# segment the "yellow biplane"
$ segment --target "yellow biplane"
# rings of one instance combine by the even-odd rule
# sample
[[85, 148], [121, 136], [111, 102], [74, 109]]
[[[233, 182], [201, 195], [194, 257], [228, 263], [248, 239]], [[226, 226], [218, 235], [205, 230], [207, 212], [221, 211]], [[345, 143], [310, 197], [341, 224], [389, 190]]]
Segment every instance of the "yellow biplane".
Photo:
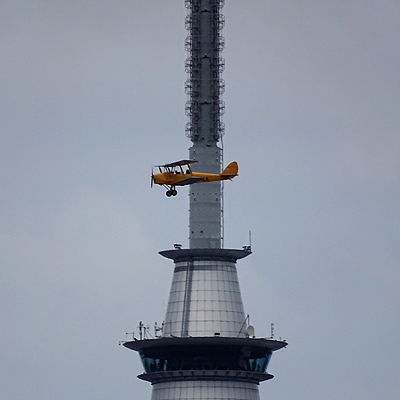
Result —
[[181, 186], [190, 185], [196, 183], [220, 181], [234, 178], [238, 173], [238, 166], [237, 162], [232, 162], [223, 170], [221, 174], [204, 173], [198, 172], [193, 172], [190, 165], [198, 161], [192, 160], [180, 160], [172, 163], [156, 166], [159, 170], [159, 173], [152, 173], [151, 178], [151, 185], [156, 184], [163, 186], [167, 189], [166, 196], [168, 197], [177, 195], [176, 186]]

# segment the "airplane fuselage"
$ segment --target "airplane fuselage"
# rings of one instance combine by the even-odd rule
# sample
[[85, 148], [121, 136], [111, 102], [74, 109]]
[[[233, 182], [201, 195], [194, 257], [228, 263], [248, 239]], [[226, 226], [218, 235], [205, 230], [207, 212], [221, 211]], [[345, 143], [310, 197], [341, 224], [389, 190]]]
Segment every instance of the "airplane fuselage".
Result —
[[229, 177], [224, 177], [219, 174], [201, 173], [196, 172], [188, 173], [176, 172], [178, 173], [170, 172], [166, 172], [162, 173], [154, 174], [153, 181], [155, 184], [172, 186], [183, 186], [191, 183], [187, 181], [193, 179], [193, 183], [197, 183], [218, 181], [222, 180], [229, 179]]

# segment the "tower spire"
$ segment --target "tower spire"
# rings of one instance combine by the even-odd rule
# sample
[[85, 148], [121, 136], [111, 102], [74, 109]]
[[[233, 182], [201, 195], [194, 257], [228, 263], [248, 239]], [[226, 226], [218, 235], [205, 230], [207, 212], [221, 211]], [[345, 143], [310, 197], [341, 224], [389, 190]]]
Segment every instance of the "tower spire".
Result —
[[[188, 54], [185, 65], [188, 76], [185, 87], [188, 98], [186, 105], [186, 113], [189, 119], [186, 128], [186, 134], [193, 144], [189, 151], [189, 157], [198, 161], [192, 170], [219, 174], [221, 170], [222, 150], [218, 145], [224, 131], [222, 116], [224, 109], [224, 103], [221, 99], [224, 89], [224, 82], [221, 76], [224, 66], [224, 61], [221, 57], [221, 52], [224, 46], [224, 39], [221, 33], [224, 23], [224, 17], [221, 12], [224, 0], [186, 0], [185, 4], [188, 10], [188, 14], [186, 18], [186, 27], [189, 33], [185, 43]], [[222, 203], [221, 182], [214, 182], [197, 187], [197, 185], [190, 186], [190, 203], [189, 234], [190, 248], [221, 248], [222, 238]]]

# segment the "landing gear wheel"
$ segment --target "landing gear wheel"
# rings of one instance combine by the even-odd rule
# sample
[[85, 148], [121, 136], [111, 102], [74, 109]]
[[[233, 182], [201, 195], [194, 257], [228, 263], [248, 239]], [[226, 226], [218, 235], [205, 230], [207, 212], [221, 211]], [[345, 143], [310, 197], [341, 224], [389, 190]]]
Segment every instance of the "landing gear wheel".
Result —
[[166, 196], [169, 197], [172, 195], [172, 191], [168, 190], [166, 193]]
[[171, 190], [172, 196], [176, 196], [177, 194], [177, 190], [173, 189], [172, 192]]

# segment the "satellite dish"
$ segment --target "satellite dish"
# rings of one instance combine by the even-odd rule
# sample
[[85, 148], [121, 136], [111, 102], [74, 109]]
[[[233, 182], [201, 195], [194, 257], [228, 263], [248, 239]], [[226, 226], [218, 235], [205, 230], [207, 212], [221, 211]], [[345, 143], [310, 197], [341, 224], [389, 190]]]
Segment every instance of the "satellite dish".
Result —
[[246, 332], [248, 336], [250, 336], [254, 337], [255, 333], [255, 330], [253, 325], [248, 325], [246, 329]]

